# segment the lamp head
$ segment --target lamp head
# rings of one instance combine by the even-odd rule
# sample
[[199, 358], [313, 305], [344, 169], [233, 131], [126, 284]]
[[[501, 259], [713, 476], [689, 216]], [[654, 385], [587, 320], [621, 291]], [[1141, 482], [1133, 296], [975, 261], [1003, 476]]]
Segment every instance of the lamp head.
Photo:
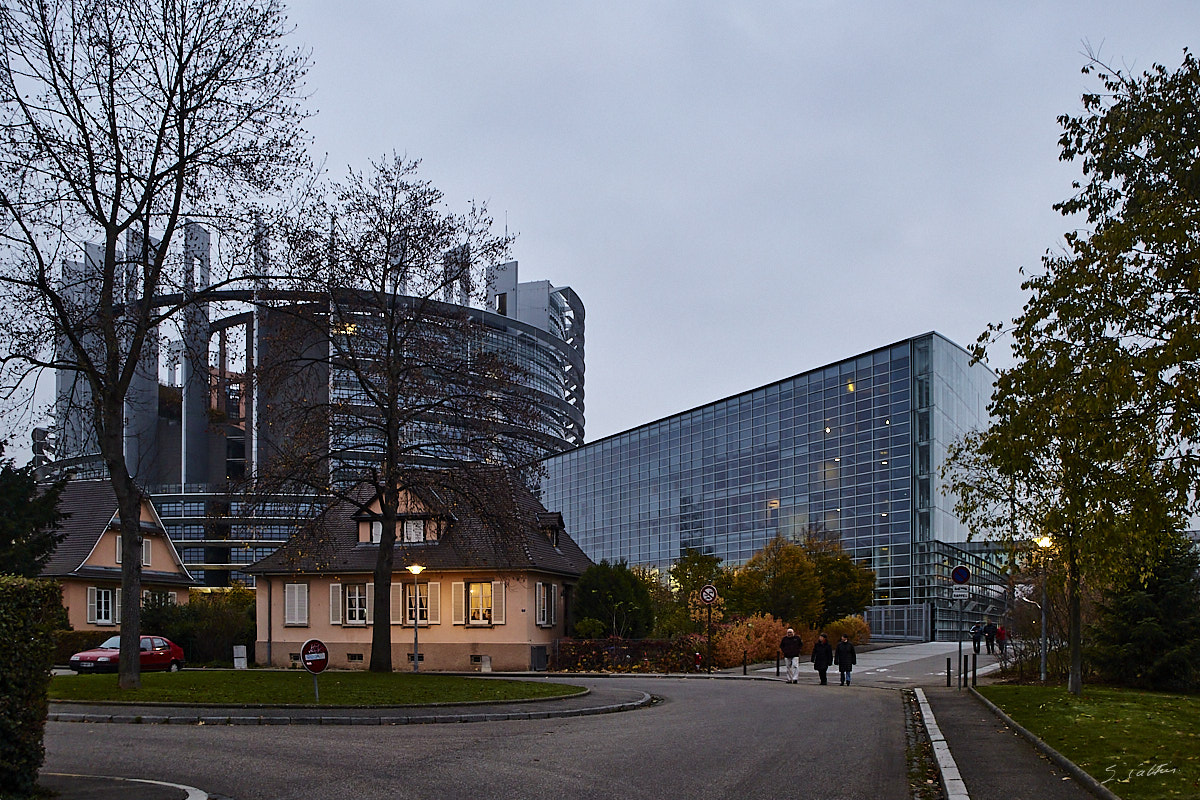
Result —
[[417, 564], [411, 564], [406, 567], [407, 570], [415, 576], [420, 574], [425, 568], [424, 566]]

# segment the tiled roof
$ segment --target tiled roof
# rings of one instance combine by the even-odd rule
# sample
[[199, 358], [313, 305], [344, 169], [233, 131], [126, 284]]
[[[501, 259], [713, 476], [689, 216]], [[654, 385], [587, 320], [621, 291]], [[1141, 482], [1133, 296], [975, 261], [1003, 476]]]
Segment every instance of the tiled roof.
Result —
[[[113, 578], [120, 581], [120, 569], [85, 566], [85, 562], [104, 533], [108, 530], [117, 510], [117, 498], [108, 479], [91, 480], [69, 480], [60, 495], [59, 508], [64, 516], [58, 527], [65, 535], [48, 560], [41, 573], [43, 577], [60, 578], [64, 577]], [[142, 570], [142, 584], [167, 584], [188, 586], [197, 584], [187, 573], [176, 555], [179, 572], [168, 572], [146, 569]], [[143, 519], [143, 528], [152, 530], [162, 535], [170, 548], [174, 549], [162, 528]]]
[[[511, 571], [535, 571], [577, 576], [593, 563], [561, 527], [561, 515], [550, 514], [510, 471], [493, 467], [475, 467], [464, 473], [428, 472], [429, 480], [411, 490], [433, 513], [447, 520], [447, 527], [438, 541], [395, 545], [395, 570], [414, 563], [436, 572], [484, 569]], [[356, 518], [372, 496], [360, 491], [354, 502], [338, 502], [310, 526], [292, 537], [271, 555], [248, 567], [247, 572], [259, 574], [307, 574], [327, 572], [373, 572], [379, 545], [359, 542]], [[557, 537], [547, 533], [557, 524]]]
[[108, 480], [70, 480], [64, 488], [60, 496], [59, 508], [65, 515], [58, 528], [66, 534], [42, 570], [43, 577], [64, 577], [80, 568], [108, 527], [117, 510], [117, 499]]

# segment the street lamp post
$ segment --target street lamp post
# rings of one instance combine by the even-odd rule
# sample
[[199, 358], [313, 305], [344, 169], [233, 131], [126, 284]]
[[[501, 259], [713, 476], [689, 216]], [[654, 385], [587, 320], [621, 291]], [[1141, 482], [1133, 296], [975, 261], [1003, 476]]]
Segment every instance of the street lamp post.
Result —
[[1036, 540], [1036, 544], [1042, 551], [1042, 563], [1041, 610], [1041, 620], [1040, 631], [1041, 635], [1040, 650], [1040, 681], [1044, 684], [1047, 679], [1047, 658], [1048, 646], [1047, 613], [1048, 598], [1047, 589], [1048, 571], [1046, 557], [1046, 552], [1051, 546], [1050, 537], [1044, 536]]
[[418, 581], [418, 576], [424, 569], [423, 565], [415, 564], [411, 564], [406, 568], [414, 577], [413, 606], [414, 643], [413, 650], [413, 673], [419, 672], [419, 659], [418, 636], [420, 617], [420, 603]]

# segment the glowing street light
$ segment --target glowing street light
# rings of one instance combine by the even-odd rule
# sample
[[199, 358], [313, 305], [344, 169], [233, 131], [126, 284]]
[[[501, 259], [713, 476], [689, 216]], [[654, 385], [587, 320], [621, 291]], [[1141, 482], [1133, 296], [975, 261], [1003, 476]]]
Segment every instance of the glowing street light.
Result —
[[414, 639], [413, 658], [413, 673], [419, 672], [419, 661], [418, 636], [420, 617], [420, 609], [418, 581], [417, 578], [424, 569], [423, 565], [415, 564], [411, 564], [406, 568], [414, 577], [413, 606]]

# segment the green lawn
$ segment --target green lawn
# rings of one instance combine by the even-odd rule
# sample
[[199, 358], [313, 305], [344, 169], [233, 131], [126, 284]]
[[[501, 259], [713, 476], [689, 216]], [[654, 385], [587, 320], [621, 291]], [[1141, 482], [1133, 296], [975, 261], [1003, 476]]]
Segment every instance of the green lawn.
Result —
[[1200, 798], [1200, 697], [1085, 686], [1082, 697], [1076, 698], [1061, 687], [1001, 685], [979, 686], [980, 693], [1050, 745], [1125, 800], [1161, 800], [1165, 798]]
[[[52, 679], [49, 694], [51, 700], [150, 702], [228, 705], [314, 705], [313, 676], [303, 670], [289, 671], [241, 670], [217, 671], [185, 670], [177, 673], [147, 673], [142, 675], [142, 689], [129, 692], [118, 690], [116, 675], [59, 675]], [[321, 706], [360, 706], [419, 705], [470, 702], [493, 702], [566, 696], [584, 692], [584, 688], [536, 680], [532, 681], [406, 673], [374, 673], [364, 672], [327, 672], [317, 676]]]

